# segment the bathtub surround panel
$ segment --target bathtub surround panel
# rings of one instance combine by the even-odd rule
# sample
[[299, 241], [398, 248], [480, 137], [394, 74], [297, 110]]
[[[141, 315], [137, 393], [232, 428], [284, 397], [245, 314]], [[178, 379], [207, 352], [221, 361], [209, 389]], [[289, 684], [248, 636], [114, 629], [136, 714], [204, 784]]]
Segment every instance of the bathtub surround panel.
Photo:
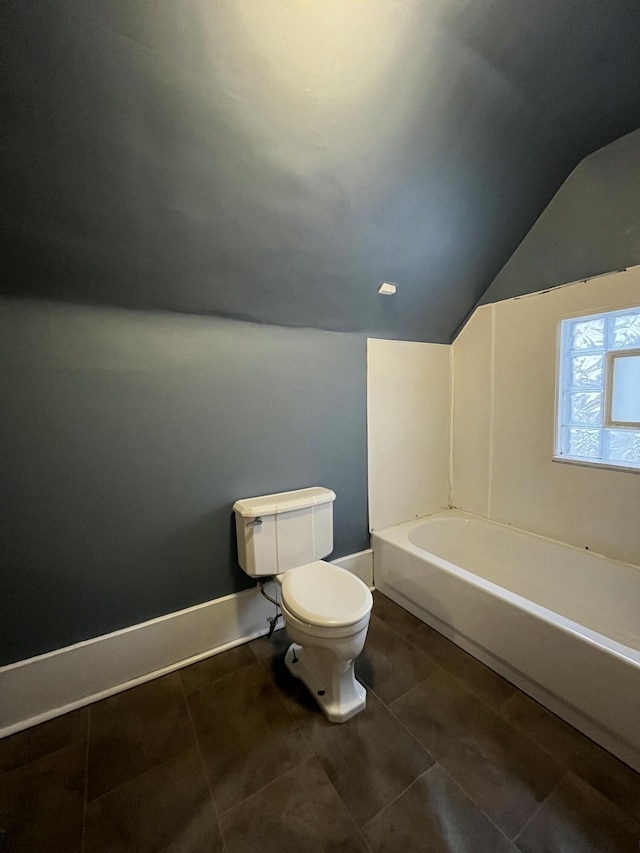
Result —
[[460, 494], [464, 493], [465, 510], [488, 517], [491, 496], [490, 481], [492, 446], [493, 384], [493, 341], [492, 330], [493, 314], [489, 309], [481, 308], [474, 313], [472, 322], [468, 322], [452, 346], [453, 381], [452, 396], [453, 400], [452, 425], [452, 502], [455, 506]]
[[638, 189], [640, 182], [640, 130], [635, 130], [590, 155], [578, 165], [558, 191], [481, 299], [481, 303], [489, 303], [628, 267], [640, 263], [640, 203]]
[[[640, 771], [640, 734], [637, 724], [637, 697], [640, 691], [640, 639], [636, 614], [631, 603], [639, 598], [640, 574], [636, 569], [584, 552], [452, 510], [429, 518], [373, 533], [377, 588], [630, 765]], [[570, 593], [578, 586], [580, 575], [584, 575], [580, 598]], [[609, 607], [602, 609], [603, 590], [607, 590]], [[536, 573], [536, 565], [546, 569]]]
[[369, 525], [374, 530], [437, 511], [449, 505], [449, 451], [451, 370], [449, 346], [401, 341], [369, 339], [367, 343], [367, 415], [369, 482]]
[[[453, 504], [461, 509], [640, 566], [640, 525], [637, 520], [640, 503], [640, 477], [637, 473], [553, 461], [556, 395], [557, 334], [559, 321], [568, 316], [612, 310], [640, 304], [640, 266], [622, 272], [478, 308], [453, 346], [455, 367]], [[494, 348], [493, 370], [487, 370], [488, 354]], [[488, 495], [486, 503], [480, 499], [486, 487]], [[477, 419], [468, 416], [477, 410]]]
[[357, 335], [265, 327], [225, 320], [16, 300], [0, 302], [0, 393], [3, 479], [0, 521], [3, 542], [0, 603], [3, 663], [10, 663], [167, 614], [246, 588], [251, 583], [238, 566], [231, 506], [238, 497], [321, 484], [336, 490], [333, 558], [368, 548], [366, 464], [366, 339]]

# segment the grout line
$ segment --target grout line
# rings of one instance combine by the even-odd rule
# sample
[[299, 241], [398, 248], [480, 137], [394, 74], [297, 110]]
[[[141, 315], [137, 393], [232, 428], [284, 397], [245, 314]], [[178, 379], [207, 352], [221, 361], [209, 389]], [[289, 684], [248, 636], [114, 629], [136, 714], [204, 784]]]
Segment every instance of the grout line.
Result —
[[[256, 657], [256, 659], [235, 669], [221, 675], [194, 688], [187, 691], [181, 676], [180, 677], [181, 686], [186, 699], [190, 696], [205, 690], [209, 689], [212, 685], [216, 684], [224, 679], [229, 679], [230, 676], [234, 676], [258, 662]], [[175, 670], [180, 675], [181, 670]], [[188, 666], [195, 665], [196, 664], [192, 664]]]
[[318, 763], [329, 784], [336, 794], [343, 806], [348, 816], [369, 853], [372, 853], [371, 848], [368, 843], [362, 832], [362, 828], [358, 825], [347, 804], [338, 790], [330, 778], [321, 760], [304, 732], [294, 718], [296, 727], [311, 751], [313, 757]]
[[[535, 740], [525, 732], [520, 729], [508, 720], [495, 708], [490, 705], [483, 699], [475, 693], [462, 681], [454, 674], [444, 667], [440, 666], [438, 670], [419, 684], [424, 684], [440, 672], [443, 672], [451, 677], [463, 689], [473, 697], [483, 704], [486, 708], [498, 716], [503, 723], [530, 742], [534, 746], [541, 750], [548, 756], [564, 771], [545, 799], [541, 803], [519, 832], [518, 835], [522, 832], [524, 828], [540, 809], [544, 803], [551, 795], [570, 770], [570, 768], [568, 768], [554, 756], [545, 749]], [[450, 777], [474, 804], [500, 832], [508, 838], [503, 831], [484, 811], [481, 807], [469, 793], [457, 783], [453, 777]], [[385, 705], [393, 716], [420, 745], [430, 756], [431, 754], [427, 749], [404, 724], [397, 716], [390, 705]], [[514, 685], [514, 693], [499, 707], [502, 708], [511, 700], [518, 690]], [[415, 685], [403, 695], [394, 700], [394, 703], [398, 701], [420, 685]], [[416, 649], [419, 651], [426, 655], [421, 649]], [[515, 844], [515, 840], [508, 839]], [[447, 772], [443, 765], [440, 766]], [[489, 667], [486, 668], [490, 671], [493, 672]], [[477, 659], [470, 655], [475, 661]], [[484, 666], [485, 666], [480, 660], [479, 662]]]
[[[510, 721], [503, 717], [499, 710], [492, 705], [485, 699], [470, 688], [468, 684], [460, 677], [450, 670], [445, 667], [440, 668], [453, 679], [460, 686], [468, 692], [472, 696], [484, 705], [488, 709], [500, 717], [503, 721], [522, 734], [521, 730], [514, 726]], [[513, 687], [513, 694], [499, 707], [501, 708], [515, 695], [519, 688], [518, 688], [510, 682], [505, 679], [504, 680]], [[490, 667], [486, 667], [489, 671], [497, 675]], [[485, 666], [478, 658], [472, 658]]]
[[[506, 834], [485, 811], [476, 801], [471, 795], [468, 791], [467, 791], [459, 784], [455, 778], [450, 775], [445, 766], [440, 763], [416, 737], [407, 727], [403, 722], [403, 721], [399, 719], [390, 706], [386, 706], [390, 712], [394, 717], [403, 727], [420, 745], [425, 751], [429, 755], [433, 758], [435, 762], [433, 766], [440, 766], [447, 774], [453, 783], [457, 785], [457, 786], [474, 805], [477, 809], [478, 808], [481, 812], [487, 819], [511, 844], [515, 844], [515, 839], [510, 839]], [[559, 765], [564, 771], [557, 783], [553, 787], [545, 798], [539, 805], [536, 809], [533, 815], [527, 820], [525, 824], [518, 833], [518, 836], [524, 828], [529, 822], [535, 816], [546, 800], [554, 792], [556, 788], [564, 778], [569, 771], [562, 765]], [[461, 684], [462, 687], [469, 693], [480, 701], [482, 700], [466, 688]], [[514, 728], [509, 721], [501, 717], [500, 718], [501, 720], [512, 728]], [[438, 672], [443, 671], [449, 675], [448, 671], [442, 668], [441, 670], [438, 670]], [[494, 710], [484, 703], [489, 710]], [[521, 734], [524, 734], [517, 729], [514, 729]], [[433, 767], [428, 769], [430, 770], [434, 768]], [[434, 677], [432, 675], [428, 678]], [[430, 679], [426, 679], [427, 682]], [[536, 745], [535, 742], [531, 741]], [[437, 673], [432, 673], [434, 675]], [[393, 701], [398, 701], [397, 699]]]
[[[503, 716], [503, 710], [506, 706], [519, 692], [531, 701], [540, 705], [543, 711], [559, 721], [563, 726], [567, 726], [578, 737], [585, 740], [590, 746], [594, 746], [598, 749], [605, 749], [544, 706], [528, 694], [516, 688], [516, 692], [501, 705], [497, 713], [503, 720], [558, 764], [567, 773], [571, 773], [598, 793], [616, 808], [629, 816], [638, 823], [639, 821], [600, 789], [595, 787], [589, 779], [585, 778], [580, 770], [551, 751], [551, 748], [544, 745], [536, 738], [534, 734], [520, 727]], [[617, 757], [610, 753], [606, 753], [618, 761]]]
[[451, 344], [449, 356], [449, 368], [450, 376], [449, 391], [450, 395], [449, 406], [449, 446], [448, 489], [449, 507], [453, 507], [453, 494], [454, 452], [454, 434], [455, 412], [455, 349]]
[[143, 777], [165, 767], [184, 755], [188, 752], [193, 751], [193, 747], [189, 747], [184, 749], [164, 761], [145, 770], [137, 775], [126, 780], [105, 792], [91, 799], [87, 804], [93, 804], [109, 796], [113, 793], [139, 780]]
[[[422, 649], [412, 643], [409, 638], [414, 631], [410, 631], [407, 635], [402, 635], [395, 629], [381, 618], [376, 617], [387, 627], [403, 639], [416, 651], [437, 667], [429, 676], [411, 687], [387, 705], [379, 696], [375, 694], [386, 707], [400, 700], [417, 687], [426, 682], [439, 673], [443, 672], [455, 680], [458, 684], [490, 710], [499, 715], [504, 721], [523, 734], [499, 713], [498, 709], [491, 705], [482, 697], [473, 691], [461, 678]], [[472, 659], [492, 673], [513, 687], [513, 694], [503, 702], [500, 708], [513, 698], [518, 688], [506, 679], [501, 676], [485, 664], [448, 638], [426, 623], [422, 623], [415, 631], [419, 630], [424, 625], [461, 651], [469, 655]]]
[[190, 723], [202, 769], [210, 796], [211, 803], [218, 827], [220, 838], [224, 841], [220, 824], [218, 811], [210, 781], [207, 771], [199, 740], [191, 712], [184, 684], [180, 676], [180, 684]]
[[[6, 777], [19, 771], [29, 767], [50, 757], [62, 752], [67, 749], [86, 740], [86, 736], [76, 738], [63, 745], [48, 751], [22, 764], [19, 764], [12, 768], [0, 772], [0, 777]], [[0, 845], [0, 853], [4, 853], [3, 849]], [[19, 732], [15, 734], [21, 734]]]
[[222, 844], [223, 853], [226, 853], [227, 849], [220, 822], [220, 817], [208, 774], [204, 760], [199, 739], [196, 731], [191, 712], [184, 683], [180, 674], [180, 670], [178, 670], [179, 678], [185, 703], [197, 750], [208, 791], [209, 791], [211, 805], [218, 829], [219, 838]]
[[347, 815], [365, 846], [367, 851], [372, 852], [371, 848], [363, 834], [362, 829], [357, 823], [356, 821], [344, 800], [330, 778], [320, 759], [314, 752], [314, 757], [318, 764], [327, 781], [341, 802]]
[[508, 842], [513, 847], [514, 843], [504, 831], [486, 812], [476, 801], [449, 772], [442, 764], [439, 765], [448, 778], [470, 801], [498, 831]]
[[490, 317], [490, 384], [489, 397], [490, 401], [489, 424], [489, 440], [487, 490], [487, 514], [488, 520], [492, 518], [493, 467], [494, 445], [495, 394], [495, 307], [491, 304]]
[[565, 772], [556, 783], [527, 820], [513, 838], [511, 842], [515, 845], [522, 834], [528, 825], [530, 824], [540, 811], [544, 805], [550, 798], [562, 782], [567, 776], [569, 771], [565, 771]]
[[[506, 718], [502, 717], [501, 710], [513, 697], [519, 690], [516, 686], [461, 647], [431, 626], [426, 623], [421, 624], [425, 626], [453, 645], [460, 651], [465, 653], [476, 662], [487, 669], [491, 673], [495, 675], [513, 687], [513, 693], [497, 709], [486, 701], [485, 699], [470, 688], [461, 678], [422, 649], [415, 645], [408, 639], [414, 631], [410, 632], [404, 637], [410, 645], [439, 668], [419, 684], [421, 684], [441, 671], [453, 678], [458, 684], [484, 705], [502, 718], [506, 722], [520, 732], [524, 734], [521, 730], [511, 724]], [[398, 698], [393, 700], [395, 702], [407, 695], [415, 687], [412, 687]], [[423, 626], [419, 626], [416, 631]], [[520, 690], [525, 695], [529, 695]]]
[[[515, 845], [515, 841], [553, 793], [559, 784], [566, 776], [570, 769], [560, 762], [531, 737], [508, 720], [500, 712], [519, 690], [514, 685], [514, 693], [509, 697], [497, 708], [490, 705], [483, 699], [475, 693], [462, 681], [454, 674], [444, 667], [440, 666], [434, 672], [425, 679], [412, 687], [405, 693], [392, 701], [397, 702], [413, 690], [431, 679], [438, 673], [443, 672], [451, 677], [468, 693], [480, 702], [490, 711], [500, 718], [503, 723], [529, 741], [532, 745], [541, 750], [557, 763], [563, 772], [556, 783], [516, 835], [514, 839], [509, 839], [505, 833], [466, 790], [452, 777], [440, 763], [440, 765], [451, 780], [498, 831], [504, 837], [511, 843]], [[380, 814], [390, 807], [398, 799], [420, 778], [426, 774], [422, 773], [415, 779], [389, 803], [387, 804], [364, 824], [362, 829], [355, 822], [347, 805], [331, 781], [329, 781], [345, 807], [352, 821], [358, 830], [366, 847], [370, 850], [366, 840], [362, 834], [362, 830], [366, 826]], [[393, 717], [424, 752], [434, 760], [434, 764], [425, 773], [432, 769], [439, 764], [427, 749], [395, 714], [392, 708], [383, 701], [376, 691], [369, 687], [367, 688], [372, 694]], [[413, 631], [403, 635], [383, 619], [377, 617], [382, 623], [399, 637], [407, 642], [423, 656], [437, 664], [427, 653], [415, 646], [407, 639]], [[327, 775], [323, 765], [308, 739], [295, 718], [287, 709], [297, 729], [308, 746], [314, 758], [318, 760], [323, 771]], [[258, 659], [277, 693], [281, 694], [273, 679], [270, 669], [266, 664], [270, 659]], [[479, 660], [478, 662], [490, 672], [494, 672]], [[455, 646], [456, 644], [444, 637]], [[472, 660], [478, 660], [471, 655]], [[413, 630], [419, 630], [420, 626]]]
[[[286, 709], [293, 721], [297, 730], [310, 750], [312, 756], [318, 763], [329, 783], [343, 805], [346, 813], [354, 826], [359, 836], [362, 840], [367, 850], [371, 853], [371, 848], [362, 833], [362, 829], [358, 825], [347, 804], [338, 790], [329, 777], [325, 768], [321, 760], [309, 739], [296, 719], [287, 707]], [[276, 692], [281, 695], [273, 679], [270, 670], [263, 666]], [[371, 688], [367, 688], [380, 702], [386, 710], [386, 705]], [[414, 737], [420, 748], [424, 748]], [[320, 709], [317, 710], [322, 713]]]
[[514, 693], [503, 702], [495, 711], [504, 719], [508, 719], [504, 715], [504, 711], [506, 707], [514, 698], [519, 692], [524, 694], [528, 698], [532, 698], [516, 687], [515, 688]]
[[[437, 675], [442, 672], [447, 673], [445, 669], [436, 663], [436, 668], [430, 675], [413, 685], [403, 693], [387, 704], [376, 694], [375, 694], [385, 706], [390, 710], [390, 706], [404, 698], [413, 691], [427, 682]], [[420, 649], [416, 649], [417, 651], [426, 656]]]
[[[255, 657], [257, 662], [267, 677], [279, 700], [285, 713], [293, 724], [295, 729], [304, 741], [305, 745], [309, 748], [310, 754], [294, 765], [288, 768], [279, 774], [238, 802], [223, 811], [218, 811], [216, 806], [216, 812], [219, 817], [226, 814], [233, 809], [241, 805], [281, 778], [299, 767], [312, 758], [318, 759], [315, 753], [297, 723], [296, 719], [287, 707], [273, 678], [270, 671], [264, 663], [263, 659], [259, 658], [253, 649], [251, 649]], [[198, 749], [200, 750], [199, 740], [198, 742]]]
[[81, 840], [81, 848], [82, 853], [85, 849], [86, 839], [86, 818], [88, 802], [88, 780], [89, 758], [91, 711], [91, 706], [88, 706], [87, 711], [86, 749], [85, 762], [85, 777], [83, 810]]
[[266, 789], [281, 779], [285, 776], [301, 767], [305, 763], [318, 758], [312, 750], [312, 754], [303, 759], [299, 762], [281, 773], [254, 791], [246, 797], [223, 811], [219, 812], [219, 816], [222, 817], [235, 809], [246, 804], [249, 800], [261, 793]]
[[385, 706], [389, 712], [393, 717], [411, 737], [430, 758], [434, 761], [434, 765], [438, 763], [437, 759], [424, 745], [418, 738], [396, 714], [390, 706]]
[[[408, 694], [417, 687], [425, 683], [439, 673], [442, 672], [451, 677], [458, 685], [487, 708], [495, 714], [508, 726], [520, 735], [524, 737], [540, 750], [553, 759], [556, 764], [564, 770], [572, 770], [567, 765], [546, 749], [531, 735], [518, 727], [513, 723], [502, 715], [501, 710], [519, 692], [528, 697], [526, 693], [501, 676], [481, 661], [459, 646], [439, 632], [427, 625], [432, 630], [444, 639], [451, 643], [458, 649], [468, 655], [475, 661], [492, 673], [501, 678], [513, 687], [513, 693], [497, 708], [491, 705], [482, 697], [476, 693], [457, 675], [445, 666], [440, 664], [426, 652], [414, 645], [407, 639], [409, 644], [428, 659], [436, 664], [439, 668], [425, 679], [412, 687], [403, 694], [395, 699], [389, 705], [384, 704], [391, 712], [398, 721], [401, 722], [392, 710], [390, 705], [398, 701]], [[402, 636], [383, 620], [379, 620], [400, 636]], [[408, 638], [413, 631], [405, 636]], [[419, 630], [420, 626], [414, 630]], [[380, 697], [375, 694], [381, 701]], [[425, 625], [428, 623], [421, 623]]]
[[434, 759], [434, 764], [422, 773], [420, 774], [413, 780], [392, 800], [384, 806], [363, 825], [363, 829], [394, 805], [406, 792], [422, 778], [440, 765]]

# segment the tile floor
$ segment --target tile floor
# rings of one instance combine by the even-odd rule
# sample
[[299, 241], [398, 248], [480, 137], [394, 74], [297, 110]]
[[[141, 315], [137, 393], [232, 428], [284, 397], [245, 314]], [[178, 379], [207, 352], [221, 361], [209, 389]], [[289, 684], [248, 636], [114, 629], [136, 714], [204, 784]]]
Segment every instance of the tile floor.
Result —
[[431, 851], [612, 852], [640, 850], [640, 776], [391, 601], [377, 593], [367, 644], [356, 669], [369, 689], [367, 710], [346, 724], [329, 724], [301, 685], [287, 673], [282, 660], [288, 642], [284, 631], [258, 640], [0, 741], [0, 850], [66, 853], [109, 851], [209, 851], [277, 853]]

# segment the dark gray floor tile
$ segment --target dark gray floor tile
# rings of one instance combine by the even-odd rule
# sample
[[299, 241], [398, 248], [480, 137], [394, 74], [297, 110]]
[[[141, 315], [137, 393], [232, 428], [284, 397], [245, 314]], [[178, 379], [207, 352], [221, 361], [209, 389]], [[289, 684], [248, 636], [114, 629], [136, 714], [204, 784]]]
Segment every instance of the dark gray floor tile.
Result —
[[206, 850], [210, 853], [222, 853], [223, 847], [212, 799], [198, 752], [193, 749], [119, 787], [89, 804], [87, 809], [84, 853], [150, 853], [155, 850], [167, 853], [199, 853]]
[[564, 853], [568, 851], [572, 853], [637, 853], [640, 848], [640, 826], [592, 788], [573, 774], [568, 773], [516, 840], [517, 847], [524, 853]]
[[31, 762], [47, 754], [58, 750], [78, 740], [87, 739], [88, 708], [83, 708], [78, 710], [68, 713], [0, 740], [0, 772], [4, 772]]
[[220, 820], [227, 853], [256, 853], [260, 851], [276, 851], [282, 853], [329, 853], [336, 850], [345, 853], [365, 853], [366, 846], [344, 806], [316, 759], [312, 758], [303, 764], [281, 776], [243, 803], [225, 813]]
[[439, 668], [436, 664], [375, 616], [372, 616], [370, 622], [364, 650], [356, 661], [355, 668], [357, 678], [374, 692], [387, 705], [433, 674]]
[[276, 687], [280, 696], [288, 710], [295, 719], [311, 714], [322, 715], [322, 711], [309, 691], [300, 680], [291, 675], [284, 662], [285, 654], [291, 642], [285, 630], [279, 630], [269, 639], [263, 637], [251, 642], [251, 647]]
[[429, 656], [440, 666], [452, 674], [472, 692], [492, 707], [497, 709], [516, 691], [515, 687], [477, 659], [426, 624], [407, 635], [407, 640]]
[[248, 644], [245, 644], [202, 660], [184, 668], [179, 671], [186, 692], [190, 693], [203, 687], [224, 676], [256, 662], [256, 657]]
[[194, 745], [194, 737], [179, 674], [174, 672], [96, 703], [90, 709], [88, 781], [88, 800], [96, 798], [143, 773], [165, 762]]
[[[358, 824], [363, 824], [397, 796], [415, 779], [433, 764], [433, 760], [407, 732], [372, 693], [368, 692], [366, 709], [346, 723], [335, 724], [328, 721], [309, 692], [300, 681], [291, 675], [284, 664], [284, 655], [290, 641], [284, 630], [275, 633], [270, 641], [261, 638], [252, 644], [286, 705]], [[382, 625], [383, 633], [394, 633]]]
[[388, 598], [378, 591], [374, 591], [373, 596], [374, 604], [372, 613], [390, 627], [402, 635], [405, 635], [424, 624], [422, 621]]
[[547, 753], [519, 732], [456, 681], [450, 674], [442, 670], [393, 704], [390, 708], [485, 813], [511, 838], [515, 836], [549, 793], [564, 771]]
[[501, 708], [501, 714], [514, 725], [539, 744], [565, 766], [573, 771], [593, 787], [634, 818], [640, 821], [640, 775], [625, 764], [529, 697], [519, 691]]
[[0, 775], [0, 826], [5, 830], [3, 851], [10, 853], [43, 853], [47, 851], [62, 851], [72, 853], [81, 849], [85, 786], [86, 740], [73, 743], [56, 752], [52, 752], [37, 760]]
[[219, 812], [229, 809], [264, 786], [283, 773], [310, 757], [311, 752], [284, 705], [264, 668], [257, 662], [189, 695], [188, 702], [214, 796]]
[[436, 765], [422, 776], [393, 803], [370, 821], [363, 829], [363, 833], [373, 853], [396, 853], [402, 851], [438, 853], [515, 853], [515, 848], [440, 766]]
[[366, 709], [347, 722], [339, 724], [331, 723], [320, 713], [312, 709], [301, 711], [296, 719], [297, 723], [356, 822], [362, 826], [396, 797], [419, 776], [433, 765], [433, 759], [375, 696], [368, 693]]

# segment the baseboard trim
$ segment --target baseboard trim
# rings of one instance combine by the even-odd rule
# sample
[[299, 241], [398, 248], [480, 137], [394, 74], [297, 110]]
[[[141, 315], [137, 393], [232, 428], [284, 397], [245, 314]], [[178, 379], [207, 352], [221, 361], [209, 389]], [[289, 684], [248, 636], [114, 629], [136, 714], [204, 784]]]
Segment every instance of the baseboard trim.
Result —
[[0, 737], [4, 737], [157, 677], [266, 634], [269, 626], [267, 620], [275, 612], [273, 607], [255, 588], [213, 600], [105, 635], [0, 668]]
[[374, 586], [373, 559], [373, 553], [372, 549], [368, 549], [331, 561], [335, 564], [354, 574], [362, 580], [372, 590]]
[[[35, 657], [0, 667], [0, 738], [4, 737], [97, 701], [266, 634], [269, 627], [267, 619], [274, 614], [274, 607], [253, 588], [200, 604]], [[337, 559], [332, 562], [361, 578], [370, 588], [373, 584], [373, 558], [371, 549]]]

